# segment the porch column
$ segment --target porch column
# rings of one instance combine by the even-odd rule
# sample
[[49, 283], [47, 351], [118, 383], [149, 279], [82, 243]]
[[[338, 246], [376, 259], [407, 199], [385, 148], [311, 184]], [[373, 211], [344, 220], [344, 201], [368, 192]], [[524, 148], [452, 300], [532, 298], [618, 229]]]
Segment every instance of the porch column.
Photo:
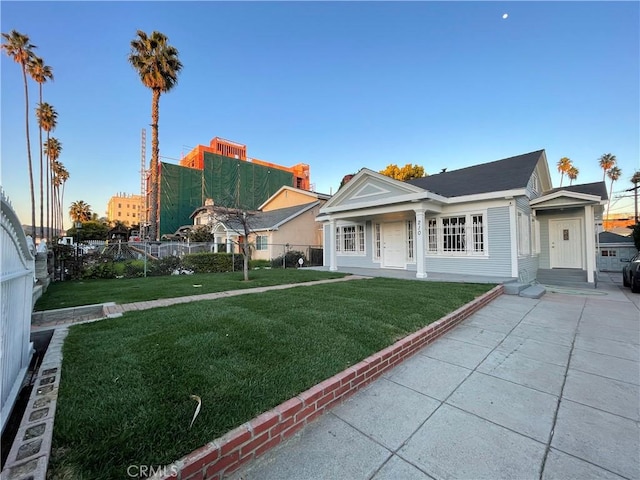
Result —
[[425, 242], [424, 227], [425, 209], [414, 209], [416, 218], [415, 220], [416, 232], [415, 246], [416, 248], [416, 265], [417, 267], [416, 278], [426, 278], [427, 276], [425, 269]]
[[595, 282], [594, 276], [596, 255], [595, 240], [595, 221], [593, 205], [585, 205], [585, 233], [586, 239], [585, 243], [586, 249], [586, 258], [587, 280], [590, 284]]
[[227, 253], [231, 253], [232, 251], [232, 246], [231, 239], [229, 235], [229, 232], [226, 232], [226, 251]]
[[336, 220], [332, 218], [329, 222], [329, 238], [327, 242], [327, 246], [329, 250], [329, 271], [337, 271], [336, 250]]

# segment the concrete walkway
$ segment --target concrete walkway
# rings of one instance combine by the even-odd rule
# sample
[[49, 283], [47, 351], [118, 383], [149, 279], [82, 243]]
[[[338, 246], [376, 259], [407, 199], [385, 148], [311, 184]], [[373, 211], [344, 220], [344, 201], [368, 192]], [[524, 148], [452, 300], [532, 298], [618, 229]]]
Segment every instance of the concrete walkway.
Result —
[[503, 295], [445, 336], [323, 416], [288, 441], [232, 474], [234, 480], [376, 479], [585, 479], [640, 479], [640, 309], [640, 297], [621, 287], [621, 274], [602, 274], [598, 290], [554, 289], [538, 300]]

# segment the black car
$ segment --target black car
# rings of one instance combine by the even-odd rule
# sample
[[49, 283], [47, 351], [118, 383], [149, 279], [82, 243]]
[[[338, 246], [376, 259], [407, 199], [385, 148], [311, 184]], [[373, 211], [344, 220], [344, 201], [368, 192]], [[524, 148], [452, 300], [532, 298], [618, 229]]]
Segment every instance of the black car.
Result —
[[622, 274], [623, 272], [623, 284], [626, 288], [630, 286], [633, 293], [640, 293], [640, 251], [623, 267]]

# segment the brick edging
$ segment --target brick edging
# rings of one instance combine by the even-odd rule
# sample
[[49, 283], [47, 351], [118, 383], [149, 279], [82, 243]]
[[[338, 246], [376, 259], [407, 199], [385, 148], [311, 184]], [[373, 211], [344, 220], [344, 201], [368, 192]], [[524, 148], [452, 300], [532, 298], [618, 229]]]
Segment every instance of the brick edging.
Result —
[[152, 479], [199, 480], [221, 480], [223, 476], [236, 470], [243, 464], [259, 456], [289, 438], [314, 419], [415, 353], [441, 336], [503, 293], [504, 285], [499, 285], [444, 317], [322, 382], [253, 419], [158, 471]]

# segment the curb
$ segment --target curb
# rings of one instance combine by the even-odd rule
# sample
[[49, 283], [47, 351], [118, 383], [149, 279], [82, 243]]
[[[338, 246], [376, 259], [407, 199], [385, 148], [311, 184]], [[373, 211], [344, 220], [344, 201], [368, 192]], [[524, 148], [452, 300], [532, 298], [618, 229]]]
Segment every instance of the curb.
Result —
[[486, 293], [444, 317], [322, 382], [238, 427], [171, 464], [162, 468], [151, 478], [157, 480], [221, 480], [225, 476], [289, 438], [322, 414], [406, 359], [444, 334], [503, 293], [504, 285], [498, 285]]
[[67, 326], [55, 330], [39, 370], [16, 436], [8, 456], [2, 473], [7, 480], [45, 480], [50, 453], [58, 391], [61, 375], [62, 347], [68, 332]]

